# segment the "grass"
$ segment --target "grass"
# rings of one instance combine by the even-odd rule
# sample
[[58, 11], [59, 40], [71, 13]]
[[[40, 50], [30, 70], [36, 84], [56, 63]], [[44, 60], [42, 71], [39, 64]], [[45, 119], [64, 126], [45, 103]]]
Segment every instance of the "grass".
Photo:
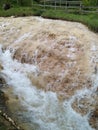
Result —
[[28, 7], [18, 7], [16, 8], [12, 8], [8, 10], [4, 11], [6, 10], [1, 9], [0, 12], [0, 17], [5, 17], [14, 16], [18, 17], [16, 16], [28, 16], [33, 15], [33, 13], [32, 8]]
[[45, 18], [58, 19], [66, 20], [71, 21], [80, 22], [88, 26], [89, 28], [90, 29], [95, 32], [98, 32], [98, 13], [93, 13], [83, 14], [83, 13], [76, 10], [74, 10], [74, 9], [69, 12], [64, 10], [62, 10], [56, 9], [58, 10], [52, 9], [48, 9], [50, 8], [45, 9], [40, 7], [14, 7], [10, 9], [5, 11], [6, 10], [0, 9], [0, 16], [2, 17], [17, 16], [15, 17], [22, 16], [41, 16]]
[[42, 15], [44, 17], [55, 19], [60, 19], [64, 20], [73, 21], [80, 22], [88, 26], [89, 28], [90, 29], [95, 32], [98, 32], [98, 14], [96, 13], [84, 14], [80, 13], [80, 14], [76, 12], [72, 13], [67, 13], [63, 11], [59, 10], [57, 11], [51, 10], [47, 10], [49, 11], [45, 11]]

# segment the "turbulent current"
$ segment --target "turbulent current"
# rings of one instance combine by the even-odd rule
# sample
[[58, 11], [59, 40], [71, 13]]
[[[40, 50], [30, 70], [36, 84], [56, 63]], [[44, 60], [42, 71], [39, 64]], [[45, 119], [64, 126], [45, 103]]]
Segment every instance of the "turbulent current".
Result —
[[83, 25], [79, 23], [73, 23], [64, 21], [50, 20], [37, 17], [17, 18], [10, 17], [12, 18], [0, 18], [0, 75], [6, 82], [2, 90], [7, 98], [6, 104], [11, 112], [12, 116], [19, 125], [25, 130], [98, 130], [98, 117], [93, 113], [98, 110], [98, 74], [97, 70], [98, 56], [97, 57], [98, 49], [98, 35], [91, 32]]

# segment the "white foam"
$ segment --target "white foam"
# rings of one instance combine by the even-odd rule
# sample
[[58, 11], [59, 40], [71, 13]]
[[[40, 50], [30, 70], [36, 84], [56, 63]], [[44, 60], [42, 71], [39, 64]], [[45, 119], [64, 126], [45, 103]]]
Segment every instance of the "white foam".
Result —
[[[9, 50], [8, 50], [3, 53], [1, 48], [0, 57], [0, 63], [1, 61], [4, 68], [4, 69], [2, 72], [2, 73], [7, 76], [5, 78], [8, 84], [13, 87], [13, 91], [15, 95], [17, 95], [22, 104], [26, 110], [25, 113], [26, 116], [30, 119], [31, 123], [31, 130], [73, 130], [93, 130], [89, 125], [87, 117], [83, 117], [79, 114], [74, 111], [71, 106], [71, 100], [69, 101], [60, 102], [58, 101], [56, 93], [50, 92], [45, 92], [41, 90], [39, 90], [34, 86], [31, 84], [30, 80], [27, 76], [27, 73], [32, 72], [36, 73], [37, 67], [32, 65], [24, 64], [19, 63], [17, 60], [13, 60], [11, 57], [11, 54]], [[81, 93], [80, 96], [82, 95]], [[16, 70], [17, 68], [17, 72]]]
[[11, 24], [8, 22], [1, 22], [0, 24], [0, 28], [3, 28], [9, 26]]
[[[92, 51], [96, 51], [97, 49], [95, 45], [92, 45], [91, 50]], [[92, 42], [92, 44], [93, 44], [93, 43]]]
[[75, 59], [76, 57], [77, 56], [73, 53], [69, 53], [68, 55], [67, 53], [67, 57], [71, 59]]
[[76, 41], [78, 39], [74, 36], [69, 36], [69, 39], [73, 41]]
[[18, 43], [29, 37], [30, 37], [30, 33], [31, 32], [27, 33], [24, 34], [16, 40], [15, 39], [14, 43]]
[[72, 47], [68, 49], [70, 50], [68, 51], [75, 52], [76, 52], [76, 48]]

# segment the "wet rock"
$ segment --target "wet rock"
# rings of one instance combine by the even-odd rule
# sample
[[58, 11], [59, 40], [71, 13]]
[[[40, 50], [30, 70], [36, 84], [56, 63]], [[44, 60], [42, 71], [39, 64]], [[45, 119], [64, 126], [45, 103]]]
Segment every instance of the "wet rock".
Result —
[[4, 86], [6, 83], [4, 79], [4, 77], [3, 79], [0, 75], [0, 88]]
[[3, 93], [0, 89], [0, 130], [22, 130], [14, 121], [9, 115], [10, 115], [10, 113], [7, 107], [6, 102], [7, 98], [5, 96], [4, 91]]
[[97, 106], [94, 111], [91, 115], [89, 122], [91, 126], [97, 130], [98, 130], [98, 106]]
[[0, 130], [18, 130], [18, 129], [11, 125], [11, 123], [6, 120], [5, 119], [0, 113]]
[[3, 93], [0, 89], [0, 110], [5, 111], [7, 111], [6, 100], [7, 100], [4, 95], [4, 91]]
[[98, 118], [98, 105], [93, 113], [93, 116], [97, 118]]
[[0, 72], [3, 68], [3, 67], [0, 63]]

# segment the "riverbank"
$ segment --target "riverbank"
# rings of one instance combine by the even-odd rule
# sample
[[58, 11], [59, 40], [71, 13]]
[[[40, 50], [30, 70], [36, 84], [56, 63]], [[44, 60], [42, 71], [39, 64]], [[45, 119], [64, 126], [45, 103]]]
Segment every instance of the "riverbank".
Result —
[[11, 113], [8, 108], [6, 102], [8, 99], [5, 95], [5, 93], [3, 91], [3, 87], [7, 87], [6, 83], [2, 77], [1, 79], [1, 70], [2, 70], [0, 66], [0, 130], [22, 130], [11, 117], [12, 117], [11, 114]]
[[58, 10], [52, 9], [46, 8], [46, 9], [39, 7], [16, 7], [12, 8], [8, 10], [4, 11], [6, 10], [0, 9], [0, 17], [8, 17], [12, 16], [16, 17], [33, 16], [40, 16], [45, 18], [56, 19], [66, 20], [69, 21], [80, 22], [86, 25], [86, 27], [87, 25], [89, 29], [95, 32], [98, 32], [98, 13], [83, 13], [76, 10], [74, 10], [70, 12], [63, 10], [56, 9]]

